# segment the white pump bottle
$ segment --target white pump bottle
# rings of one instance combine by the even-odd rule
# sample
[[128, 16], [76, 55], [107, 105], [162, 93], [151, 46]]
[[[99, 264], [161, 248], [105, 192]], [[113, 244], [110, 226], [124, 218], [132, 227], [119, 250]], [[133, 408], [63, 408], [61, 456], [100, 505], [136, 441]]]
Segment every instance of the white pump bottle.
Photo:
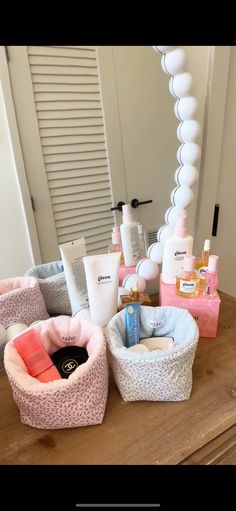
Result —
[[171, 237], [167, 238], [164, 243], [163, 259], [162, 268], [162, 281], [167, 284], [176, 284], [176, 276], [177, 274], [183, 266], [184, 258], [185, 255], [192, 255], [193, 240], [192, 236], [186, 234], [186, 215], [182, 215], [177, 217], [175, 226]]
[[139, 239], [138, 224], [133, 218], [131, 207], [128, 203], [122, 206], [123, 216], [123, 222], [120, 227], [120, 231], [122, 243], [124, 259], [125, 266], [130, 267], [136, 265], [140, 257], [139, 250]]

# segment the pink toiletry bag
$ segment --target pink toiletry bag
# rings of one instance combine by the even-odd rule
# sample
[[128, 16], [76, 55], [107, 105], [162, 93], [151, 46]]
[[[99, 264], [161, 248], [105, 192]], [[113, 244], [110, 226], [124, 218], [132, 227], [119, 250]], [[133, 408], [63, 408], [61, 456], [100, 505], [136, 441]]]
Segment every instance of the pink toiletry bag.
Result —
[[21, 422], [33, 427], [43, 429], [57, 429], [93, 425], [102, 423], [105, 411], [108, 391], [108, 369], [106, 351], [106, 342], [101, 328], [80, 317], [59, 316], [36, 324], [33, 328], [39, 333], [42, 342], [50, 356], [59, 349], [67, 345], [81, 346], [86, 348], [89, 356], [88, 360], [82, 364], [66, 379], [60, 379], [46, 383], [42, 383], [28, 374], [24, 363], [13, 345], [13, 339], [5, 346], [4, 357], [4, 363], [6, 372], [13, 391], [13, 397], [20, 411]]
[[39, 283], [35, 277], [17, 277], [0, 280], [0, 323], [6, 328], [14, 323], [22, 323], [29, 326], [35, 321], [48, 319], [49, 317], [43, 296], [40, 290]]

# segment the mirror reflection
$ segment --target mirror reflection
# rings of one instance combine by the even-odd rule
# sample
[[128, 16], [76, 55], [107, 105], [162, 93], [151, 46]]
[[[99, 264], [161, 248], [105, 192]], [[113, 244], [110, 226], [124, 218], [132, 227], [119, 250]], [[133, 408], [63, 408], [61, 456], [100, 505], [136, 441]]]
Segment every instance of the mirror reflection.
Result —
[[[32, 266], [32, 253], [35, 264], [59, 259], [58, 245], [84, 236], [88, 254], [106, 252], [111, 240], [112, 227], [123, 222], [120, 211], [113, 213], [110, 209], [120, 201], [131, 203], [134, 199], [140, 202], [152, 201], [133, 209], [136, 217], [153, 237], [151, 241], [156, 240], [156, 231], [163, 222], [165, 210], [170, 206], [170, 193], [174, 186], [174, 172], [177, 167], [176, 152], [179, 144], [176, 136], [177, 120], [173, 113], [174, 99], [169, 92], [169, 77], [161, 70], [160, 57], [151, 47], [133, 46], [80, 47], [8, 46], [9, 63], [1, 46], [1, 75], [4, 88], [2, 96], [2, 111], [6, 108], [4, 129], [7, 133], [9, 118], [10, 136], [7, 142], [8, 174], [6, 181], [6, 190], [13, 199], [15, 210], [13, 222], [14, 232], [18, 233], [24, 256], [14, 269], [3, 276], [21, 274]], [[18, 185], [21, 191], [27, 222], [27, 228], [21, 201], [18, 195]]]

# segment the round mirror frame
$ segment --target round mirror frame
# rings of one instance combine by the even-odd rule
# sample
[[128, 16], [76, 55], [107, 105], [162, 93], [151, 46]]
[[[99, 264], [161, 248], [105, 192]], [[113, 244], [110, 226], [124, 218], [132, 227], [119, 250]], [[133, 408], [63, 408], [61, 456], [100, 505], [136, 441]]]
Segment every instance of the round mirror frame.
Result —
[[[196, 167], [201, 157], [201, 151], [200, 147], [196, 142], [201, 133], [201, 126], [195, 118], [198, 107], [197, 101], [191, 94], [193, 83], [192, 75], [186, 71], [187, 65], [186, 53], [184, 49], [177, 46], [153, 46], [153, 49], [162, 55], [161, 60], [161, 65], [164, 72], [170, 76], [169, 87], [170, 93], [176, 100], [174, 107], [174, 114], [180, 122], [177, 128], [177, 137], [181, 144], [177, 151], [177, 159], [180, 165], [175, 172], [175, 180], [176, 186], [170, 194], [171, 205], [164, 214], [165, 223], [157, 230], [157, 241], [147, 248], [147, 256], [152, 262], [150, 266], [149, 278], [145, 279], [145, 275], [141, 270], [142, 266], [138, 263], [136, 267], [136, 273], [132, 274], [134, 279], [139, 276], [137, 280], [153, 280], [159, 274], [159, 266], [162, 262], [163, 252], [163, 243], [167, 237], [171, 235], [177, 216], [186, 214], [186, 208], [193, 202], [194, 194], [191, 187], [197, 182], [199, 173]], [[157, 269], [152, 271], [154, 261]]]

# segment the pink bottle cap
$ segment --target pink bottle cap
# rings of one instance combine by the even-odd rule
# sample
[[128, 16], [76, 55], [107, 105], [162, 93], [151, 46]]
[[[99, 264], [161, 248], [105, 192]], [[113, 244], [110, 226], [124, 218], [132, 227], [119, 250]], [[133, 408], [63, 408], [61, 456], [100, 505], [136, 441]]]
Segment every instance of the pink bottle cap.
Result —
[[126, 204], [122, 206], [123, 218], [123, 223], [126, 224], [132, 223], [134, 221], [133, 217], [133, 213], [130, 204]]
[[186, 215], [181, 215], [177, 217], [176, 220], [175, 226], [173, 232], [173, 236], [176, 236], [181, 238], [185, 237], [186, 233]]
[[184, 263], [183, 267], [184, 271], [187, 271], [192, 272], [194, 269], [195, 260], [195, 256], [188, 255], [190, 256], [184, 256]]
[[208, 269], [207, 271], [211, 273], [213, 273], [217, 271], [218, 259], [220, 258], [216, 255], [210, 255], [208, 261]]
[[114, 226], [116, 227], [113, 227], [112, 236], [112, 241], [113, 245], [120, 245], [121, 243], [120, 228], [118, 226]]

